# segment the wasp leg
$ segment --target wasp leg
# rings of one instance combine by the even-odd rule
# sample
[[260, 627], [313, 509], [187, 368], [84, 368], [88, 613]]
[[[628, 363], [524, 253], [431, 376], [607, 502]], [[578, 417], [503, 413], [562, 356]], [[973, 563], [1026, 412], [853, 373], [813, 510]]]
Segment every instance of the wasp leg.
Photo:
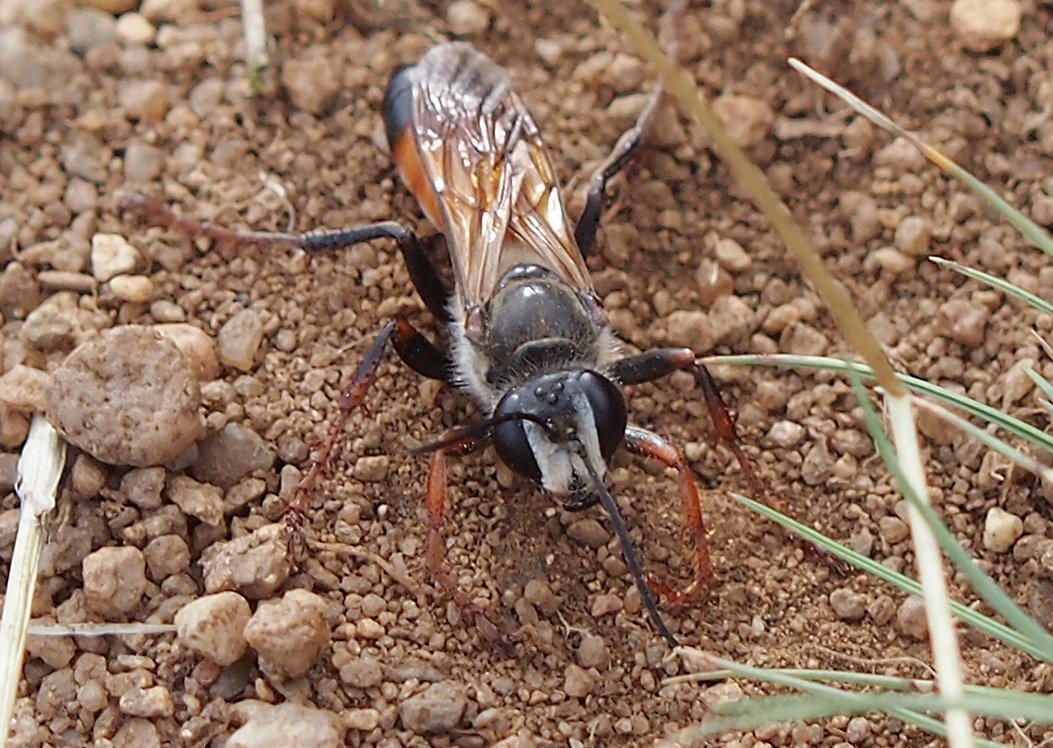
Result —
[[[628, 357], [615, 362], [611, 368], [611, 377], [623, 384], [628, 385], [653, 381], [678, 370], [693, 371], [703, 391], [711, 419], [718, 437], [734, 454], [755, 496], [774, 509], [785, 512], [785, 501], [773, 496], [758, 475], [752, 461], [743, 450], [734, 419], [723, 400], [716, 384], [707, 368], [698, 362], [693, 351], [686, 348], [664, 348]], [[805, 551], [839, 574], [844, 574], [848, 569], [841, 561], [798, 536], [790, 534], [791, 539]]]
[[[446, 453], [463, 454], [471, 451], [481, 444], [481, 440], [471, 435], [462, 435], [457, 428], [438, 439], [446, 445], [432, 453], [426, 491], [427, 535], [425, 560], [429, 575], [459, 608], [463, 616], [472, 620], [480, 633], [487, 641], [509, 646], [498, 624], [494, 622], [492, 614], [471, 599], [447, 568], [445, 562], [445, 516], [447, 489], [446, 472]], [[461, 437], [450, 440], [447, 436]]]
[[629, 385], [653, 381], [678, 370], [693, 371], [702, 389], [709, 413], [718, 437], [735, 455], [752, 490], [766, 501], [771, 501], [766, 487], [758, 477], [752, 461], [743, 451], [734, 420], [724, 402], [708, 369], [697, 361], [693, 350], [685, 348], [664, 348], [625, 358], [615, 362], [611, 368], [611, 376], [622, 384]]
[[328, 464], [352, 413], [362, 405], [369, 390], [376, 378], [378, 370], [388, 343], [392, 342], [400, 358], [411, 368], [426, 377], [447, 381], [447, 358], [428, 339], [404, 319], [396, 319], [385, 324], [360, 364], [342, 388], [338, 413], [331, 424], [320, 453], [311, 463], [306, 473], [296, 488], [293, 499], [285, 511], [297, 517], [304, 517], [317, 480]]
[[624, 441], [628, 449], [635, 454], [658, 459], [666, 465], [677, 470], [680, 495], [685, 522], [692, 539], [694, 547], [696, 572], [694, 580], [683, 590], [675, 590], [666, 583], [650, 578], [649, 583], [668, 601], [677, 605], [686, 602], [699, 594], [713, 578], [706, 529], [701, 511], [698, 490], [691, 472], [679, 450], [652, 432], [630, 425], [626, 430]]
[[[610, 154], [593, 173], [589, 181], [589, 189], [586, 203], [575, 227], [575, 239], [583, 255], [587, 256], [593, 247], [601, 216], [606, 203], [606, 189], [610, 180], [620, 172], [636, 153], [664, 96], [664, 88], [660, 78], [655, 84], [650, 98], [634, 125], [619, 138]], [[686, 3], [681, 0], [672, 0], [665, 21], [669, 31], [666, 54], [675, 61], [678, 56], [679, 40], [677, 32], [680, 20], [686, 9]]]
[[449, 294], [433, 265], [423, 250], [415, 234], [394, 221], [382, 222], [340, 230], [298, 233], [251, 231], [236, 231], [209, 221], [203, 221], [180, 215], [161, 202], [136, 194], [125, 202], [125, 207], [140, 214], [150, 223], [175, 229], [190, 236], [207, 238], [222, 244], [276, 244], [296, 247], [310, 253], [317, 253], [333, 251], [376, 239], [387, 238], [395, 241], [402, 255], [412, 282], [427, 307], [440, 320], [448, 324], [451, 318], [447, 305]]
[[583, 255], [587, 256], [593, 247], [603, 210], [606, 204], [606, 189], [609, 181], [620, 172], [631, 159], [641, 144], [651, 121], [664, 93], [661, 83], [656, 83], [648, 103], [639, 116], [635, 124], [620, 137], [611, 153], [593, 173], [589, 181], [589, 188], [586, 202], [575, 228], [575, 239]]

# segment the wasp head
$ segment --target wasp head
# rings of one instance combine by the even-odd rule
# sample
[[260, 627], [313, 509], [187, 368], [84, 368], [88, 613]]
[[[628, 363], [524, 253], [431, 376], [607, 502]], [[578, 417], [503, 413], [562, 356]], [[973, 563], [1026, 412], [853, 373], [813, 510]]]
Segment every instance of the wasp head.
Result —
[[597, 372], [585, 369], [541, 374], [507, 391], [494, 411], [493, 441], [500, 458], [519, 474], [532, 479], [554, 493], [580, 498], [592, 494], [593, 482], [582, 460], [588, 460], [594, 473], [603, 475], [608, 461], [622, 441], [627, 423], [627, 411], [623, 396], [613, 382]]

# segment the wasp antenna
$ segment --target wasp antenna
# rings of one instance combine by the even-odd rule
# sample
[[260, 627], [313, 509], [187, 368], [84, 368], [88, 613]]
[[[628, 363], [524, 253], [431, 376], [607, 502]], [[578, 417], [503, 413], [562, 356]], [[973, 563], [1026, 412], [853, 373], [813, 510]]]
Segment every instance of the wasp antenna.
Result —
[[647, 611], [652, 624], [661, 636], [673, 647], [678, 646], [678, 641], [669, 629], [660, 613], [638, 558], [631, 538], [618, 509], [617, 504], [585, 454], [584, 447], [579, 444], [579, 454], [593, 482], [601, 503], [608, 514], [619, 540], [623, 555]]

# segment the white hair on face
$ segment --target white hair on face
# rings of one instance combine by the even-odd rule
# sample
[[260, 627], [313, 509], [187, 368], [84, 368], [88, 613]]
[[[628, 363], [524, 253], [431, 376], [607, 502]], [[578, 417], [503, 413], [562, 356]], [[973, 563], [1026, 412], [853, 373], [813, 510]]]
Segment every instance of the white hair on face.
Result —
[[[523, 424], [528, 442], [540, 471], [542, 485], [547, 491], [562, 495], [570, 493], [575, 476], [581, 477], [580, 483], [586, 485], [590, 484], [589, 474], [580, 455], [568, 444], [551, 442], [540, 425], [526, 420]], [[577, 420], [576, 435], [596, 475], [603, 476], [606, 471], [606, 465], [600, 450], [593, 409], [587, 397], [579, 391], [574, 397], [574, 411]]]

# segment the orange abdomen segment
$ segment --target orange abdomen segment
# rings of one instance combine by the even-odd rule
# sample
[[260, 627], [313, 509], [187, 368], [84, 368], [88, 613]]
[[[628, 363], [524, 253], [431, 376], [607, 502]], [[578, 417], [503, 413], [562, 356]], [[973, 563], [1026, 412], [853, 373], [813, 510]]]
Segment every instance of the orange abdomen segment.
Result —
[[390, 151], [403, 181], [433, 225], [441, 230], [442, 224], [438, 198], [426, 173], [418, 152], [413, 124], [413, 67], [404, 67], [397, 70], [392, 77], [385, 92], [384, 107], [384, 123]]

